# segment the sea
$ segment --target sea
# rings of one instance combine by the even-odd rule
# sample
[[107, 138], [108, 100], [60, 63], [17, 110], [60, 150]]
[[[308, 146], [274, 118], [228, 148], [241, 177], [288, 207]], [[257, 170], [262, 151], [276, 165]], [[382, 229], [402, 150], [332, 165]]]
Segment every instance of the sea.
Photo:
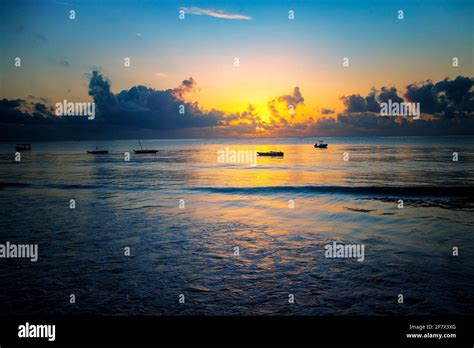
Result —
[[[15, 143], [0, 143], [0, 243], [34, 244], [38, 246], [38, 259], [0, 258], [0, 316], [52, 315], [67, 316], [253, 315], [262, 316], [299, 315], [307, 316], [400, 315], [462, 315], [474, 313], [474, 136], [422, 137], [328, 137], [321, 140], [329, 144], [327, 149], [314, 148], [319, 138], [289, 138], [141, 140], [142, 148], [158, 150], [156, 154], [134, 154], [140, 147], [138, 140], [31, 142], [32, 150], [16, 154]], [[327, 258], [326, 247], [334, 243], [364, 246], [364, 261], [349, 257]], [[283, 151], [283, 157], [258, 156], [253, 164], [218, 158], [225, 153]], [[102, 155], [87, 154], [96, 148], [110, 151]]]

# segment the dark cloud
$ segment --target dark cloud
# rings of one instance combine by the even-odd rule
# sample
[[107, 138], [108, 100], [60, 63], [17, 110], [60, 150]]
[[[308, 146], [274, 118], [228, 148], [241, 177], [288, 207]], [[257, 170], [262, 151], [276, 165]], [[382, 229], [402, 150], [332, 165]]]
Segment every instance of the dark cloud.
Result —
[[23, 125], [28, 124], [45, 124], [50, 122], [48, 111], [47, 107], [43, 104], [38, 103], [28, 104], [25, 100], [19, 99], [12, 100], [2, 99], [0, 102], [0, 123]]
[[[291, 105], [296, 111], [297, 106], [304, 103], [304, 99], [301, 92], [299, 87], [297, 85], [294, 89], [292, 94], [288, 94], [280, 96], [269, 101], [267, 105], [272, 115], [277, 118], [281, 118], [278, 109], [279, 103], [283, 103], [285, 110], [285, 114], [286, 116]], [[294, 113], [290, 113], [290, 117], [294, 117]]]
[[295, 107], [300, 104], [304, 103], [304, 99], [302, 95], [299, 87], [298, 86], [294, 88], [293, 93], [294, 94], [285, 95], [278, 97], [278, 101], [283, 102], [285, 102], [287, 106], [292, 105]]
[[369, 94], [369, 95], [365, 97], [366, 109], [365, 111], [370, 112], [378, 112], [380, 111], [380, 107], [378, 102], [377, 101], [377, 92], [374, 88]]
[[[224, 124], [224, 113], [217, 110], [203, 111], [196, 102], [188, 102], [183, 99], [186, 94], [196, 89], [196, 81], [192, 78], [183, 81], [177, 88], [161, 91], [139, 85], [115, 94], [111, 90], [111, 82], [98, 71], [93, 71], [89, 76], [89, 93], [96, 105], [96, 116], [93, 122], [84, 117], [58, 117], [54, 115], [52, 108], [41, 102], [41, 99], [31, 96], [29, 102], [20, 99], [14, 100], [4, 99], [0, 101], [0, 124], [10, 124], [0, 131], [0, 139], [25, 138], [66, 138], [80, 139], [84, 137], [99, 137], [108, 138], [134, 136], [145, 133], [149, 137], [159, 134], [165, 134], [182, 129], [219, 127]], [[184, 107], [184, 115], [179, 112], [180, 106]]]
[[334, 114], [335, 112], [335, 110], [326, 108], [322, 108], [321, 110], [321, 114], [326, 115], [330, 114]]
[[[111, 81], [95, 69], [89, 76], [89, 93], [96, 105], [96, 116], [93, 122], [84, 117], [56, 117], [46, 99], [30, 96], [26, 99], [0, 100], [0, 140], [24, 140], [119, 138], [198, 137], [224, 137], [259, 136], [262, 129], [274, 136], [378, 135], [403, 135], [474, 134], [473, 99], [473, 79], [460, 76], [453, 80], [446, 79], [435, 83], [428, 81], [407, 85], [402, 98], [395, 87], [383, 87], [379, 90], [372, 89], [366, 97], [356, 94], [342, 97], [346, 110], [335, 117], [309, 118], [301, 121], [297, 118], [288, 119], [288, 114], [279, 115], [277, 110], [290, 105], [296, 106], [305, 102], [300, 89], [296, 86], [292, 93], [271, 99], [268, 105], [273, 114], [270, 119], [258, 113], [255, 107], [251, 104], [241, 113], [226, 114], [219, 110], [204, 110], [195, 102], [186, 101], [198, 87], [194, 78], [185, 79], [177, 88], [158, 90], [140, 85], [115, 93], [111, 89]], [[403, 117], [379, 116], [380, 104], [389, 100], [419, 102], [424, 113], [419, 120]], [[330, 115], [335, 111], [322, 107], [321, 114]], [[179, 113], [181, 105], [185, 111], [184, 115]]]
[[387, 103], [390, 99], [393, 103], [394, 102], [400, 103], [404, 101], [398, 94], [397, 89], [394, 87], [382, 87], [380, 92], [377, 97], [377, 99], [379, 103]]
[[48, 113], [48, 108], [45, 104], [39, 103], [35, 103], [34, 107], [36, 112], [41, 113], [39, 114], [47, 115]]
[[88, 94], [92, 96], [96, 104], [100, 107], [102, 111], [107, 112], [107, 109], [111, 108], [116, 102], [116, 98], [112, 93], [110, 88], [111, 84], [109, 80], [101, 75], [98, 71], [93, 71], [89, 78], [89, 90]]
[[340, 98], [344, 104], [346, 112], [350, 113], [373, 112], [380, 112], [380, 107], [377, 101], [377, 97], [376, 90], [372, 89], [368, 96], [363, 97], [358, 94], [354, 94], [349, 96], [344, 96]]
[[25, 101], [26, 100], [18, 99], [12, 100], [8, 100], [4, 98], [0, 102], [0, 108], [3, 110], [1, 111], [14, 109], [20, 107]]
[[367, 104], [366, 103], [365, 98], [357, 94], [358, 95], [343, 96], [340, 98], [342, 101], [345, 107], [346, 112], [365, 112], [367, 108]]
[[173, 91], [172, 93], [175, 98], [182, 99], [185, 95], [187, 93], [191, 92], [196, 89], [197, 84], [195, 80], [191, 77], [189, 79], [185, 80], [182, 81], [179, 87], [172, 90]]
[[474, 117], [450, 119], [444, 118], [435, 118], [414, 120], [409, 118], [403, 117], [380, 116], [375, 113], [369, 112], [360, 114], [350, 113], [341, 114], [334, 118], [321, 118], [310, 125], [310, 130], [309, 134], [315, 135], [332, 136], [349, 136], [354, 135], [367, 136], [380, 135], [378, 136], [411, 135], [459, 135], [474, 134]]
[[430, 81], [426, 81], [422, 83], [418, 83], [411, 84], [406, 87], [406, 91], [404, 95], [405, 99], [410, 102], [416, 102], [420, 103], [420, 109], [422, 113], [432, 114], [440, 112], [445, 108], [444, 101], [440, 100], [437, 93], [434, 88], [434, 84]]
[[473, 93], [472, 89], [474, 81], [474, 79], [466, 77], [458, 76], [457, 75], [456, 79], [449, 81], [451, 80], [446, 79], [437, 83], [435, 86], [435, 89], [439, 94], [444, 92], [447, 102], [453, 106], [461, 110], [473, 111]]
[[[198, 104], [184, 101], [184, 96], [196, 88], [196, 81], [192, 78], [183, 81], [177, 88], [161, 91], [139, 85], [115, 94], [110, 91], [110, 82], [95, 70], [90, 77], [89, 88], [89, 95], [92, 96], [97, 108], [97, 120], [108, 125], [115, 125], [162, 130], [185, 128], [218, 126], [222, 123], [223, 113], [214, 110], [206, 112], [201, 110]], [[184, 114], [180, 114], [180, 108], [184, 108]]]
[[445, 79], [436, 83], [429, 80], [424, 82], [411, 84], [406, 87], [405, 99], [411, 102], [419, 102], [422, 112], [430, 114], [438, 114], [447, 117], [452, 117], [457, 115], [466, 116], [474, 111], [474, 98], [473, 87], [474, 79], [468, 77], [458, 76], [453, 80]]
[[445, 79], [436, 83], [429, 80], [418, 83], [414, 83], [407, 85], [402, 97], [398, 95], [398, 90], [394, 87], [382, 87], [380, 91], [373, 89], [366, 97], [356, 94], [341, 97], [346, 113], [355, 113], [370, 112], [379, 113], [380, 109], [380, 104], [392, 100], [392, 102], [411, 102], [420, 103], [420, 107], [421, 113], [445, 117], [466, 116], [474, 111], [474, 97], [472, 92], [474, 79], [468, 77], [458, 76], [453, 80]]

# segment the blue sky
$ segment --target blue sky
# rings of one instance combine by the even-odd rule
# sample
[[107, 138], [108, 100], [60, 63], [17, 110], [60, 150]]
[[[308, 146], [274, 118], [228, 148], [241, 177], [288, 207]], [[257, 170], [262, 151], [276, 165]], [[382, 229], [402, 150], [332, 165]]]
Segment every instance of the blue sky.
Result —
[[[198, 86], [190, 97], [206, 110], [215, 109], [230, 113], [242, 112], [248, 104], [255, 105], [259, 112], [265, 113], [269, 99], [290, 93], [296, 86], [302, 91], [305, 101], [299, 110], [302, 118], [313, 116], [315, 111], [325, 107], [342, 111], [341, 97], [352, 93], [367, 94], [372, 87], [394, 86], [401, 90], [412, 82], [474, 75], [473, 19], [474, 15], [474, 2], [465, 0], [377, 1], [270, 1], [266, 0], [244, 1], [156, 1], [105, 0], [101, 1], [47, 0], [7, 1], [1, 0], [1, 61], [2, 89], [0, 97], [13, 98], [42, 97], [51, 102], [64, 99], [89, 100], [88, 85], [92, 70], [100, 70], [112, 83], [113, 93], [141, 84], [160, 90], [173, 88], [192, 76]], [[216, 14], [224, 13], [236, 19], [225, 19], [218, 16], [192, 14], [191, 8]], [[178, 19], [180, 7], [188, 9], [185, 20]], [[342, 68], [342, 57], [350, 57], [350, 68]], [[21, 69], [13, 65], [14, 57], [22, 57]], [[234, 69], [232, 65], [234, 57], [240, 58], [240, 69]], [[452, 68], [452, 57], [459, 57], [460, 67]], [[123, 59], [130, 56], [132, 67], [124, 68]], [[288, 10], [295, 10], [295, 20], [288, 20]], [[69, 10], [76, 11], [76, 20], [69, 20]], [[404, 20], [397, 19], [397, 10], [404, 10]]]

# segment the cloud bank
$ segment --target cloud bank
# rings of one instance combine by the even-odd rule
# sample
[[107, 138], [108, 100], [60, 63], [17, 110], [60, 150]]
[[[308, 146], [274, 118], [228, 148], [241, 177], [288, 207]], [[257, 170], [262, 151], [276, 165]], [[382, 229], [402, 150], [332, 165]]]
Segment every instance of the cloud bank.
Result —
[[464, 116], [474, 113], [474, 98], [473, 87], [474, 79], [468, 77], [458, 76], [453, 80], [445, 79], [436, 83], [430, 80], [417, 83], [412, 83], [407, 86], [402, 98], [395, 87], [382, 87], [380, 91], [374, 89], [366, 96], [361, 96], [357, 94], [341, 97], [346, 113], [375, 112], [380, 113], [380, 103], [387, 102], [391, 99], [394, 102], [415, 102], [420, 103], [422, 113], [447, 117]]
[[[259, 114], [251, 103], [243, 112], [230, 114], [217, 110], [205, 110], [196, 102], [186, 101], [186, 97], [197, 89], [197, 82], [191, 77], [182, 81], [179, 86], [165, 90], [158, 90], [140, 85], [115, 93], [111, 92], [111, 81], [95, 69], [89, 76], [88, 92], [96, 105], [96, 118], [92, 121], [84, 117], [59, 117], [55, 115], [53, 106], [56, 101], [30, 96], [26, 99], [0, 99], [0, 141], [108, 139], [123, 138], [191, 138], [272, 136], [290, 137], [295, 136], [405, 135], [441, 135], [474, 134], [474, 107], [473, 78], [460, 76], [436, 82], [430, 81], [411, 83], [400, 93], [395, 87], [374, 88], [365, 96], [354, 94], [340, 97], [345, 109], [341, 114], [332, 116], [334, 110], [322, 108], [312, 116], [304, 117], [297, 115], [298, 107], [304, 103], [303, 91], [297, 86], [289, 93], [271, 99], [268, 103], [270, 117]], [[389, 101], [420, 102], [422, 115], [419, 121], [409, 117], [380, 116], [380, 103]], [[289, 113], [289, 105], [294, 106], [295, 114]]]

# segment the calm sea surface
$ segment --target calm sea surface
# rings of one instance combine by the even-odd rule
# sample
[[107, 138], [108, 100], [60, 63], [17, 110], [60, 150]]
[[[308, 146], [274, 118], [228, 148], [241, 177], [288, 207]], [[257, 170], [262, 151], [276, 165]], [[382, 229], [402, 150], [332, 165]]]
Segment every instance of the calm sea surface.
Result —
[[[473, 314], [474, 307], [474, 137], [349, 137], [323, 139], [330, 144], [327, 150], [313, 148], [315, 139], [152, 140], [142, 140], [143, 147], [160, 150], [156, 155], [135, 155], [132, 150], [140, 147], [136, 141], [68, 142], [32, 143], [32, 152], [23, 152], [21, 163], [14, 162], [15, 144], [0, 143], [0, 243], [38, 243], [40, 256], [36, 263], [23, 259], [0, 259], [0, 315], [54, 314], [71, 315], [307, 315]], [[259, 157], [256, 166], [218, 162], [218, 151], [232, 150], [284, 151], [284, 158]], [[365, 244], [365, 260], [324, 258], [324, 245], [332, 242]], [[106, 155], [86, 154], [97, 146], [110, 152]], [[404, 294], [405, 304], [397, 303], [397, 294]], [[69, 294], [76, 294], [76, 304], [69, 304]], [[452, 256], [453, 245], [459, 247], [459, 257]], [[295, 295], [295, 304], [288, 304], [288, 294]], [[185, 304], [178, 304], [179, 294], [185, 294]], [[131, 153], [130, 162], [123, 161], [126, 150]], [[70, 199], [76, 200], [76, 209], [69, 209]], [[124, 247], [130, 247], [131, 257], [124, 256]], [[453, 162], [453, 152], [459, 153], [459, 161]], [[239, 247], [240, 256], [234, 256], [234, 247]], [[343, 161], [343, 153], [348, 152], [349, 160]], [[397, 208], [401, 198], [404, 208]]]

